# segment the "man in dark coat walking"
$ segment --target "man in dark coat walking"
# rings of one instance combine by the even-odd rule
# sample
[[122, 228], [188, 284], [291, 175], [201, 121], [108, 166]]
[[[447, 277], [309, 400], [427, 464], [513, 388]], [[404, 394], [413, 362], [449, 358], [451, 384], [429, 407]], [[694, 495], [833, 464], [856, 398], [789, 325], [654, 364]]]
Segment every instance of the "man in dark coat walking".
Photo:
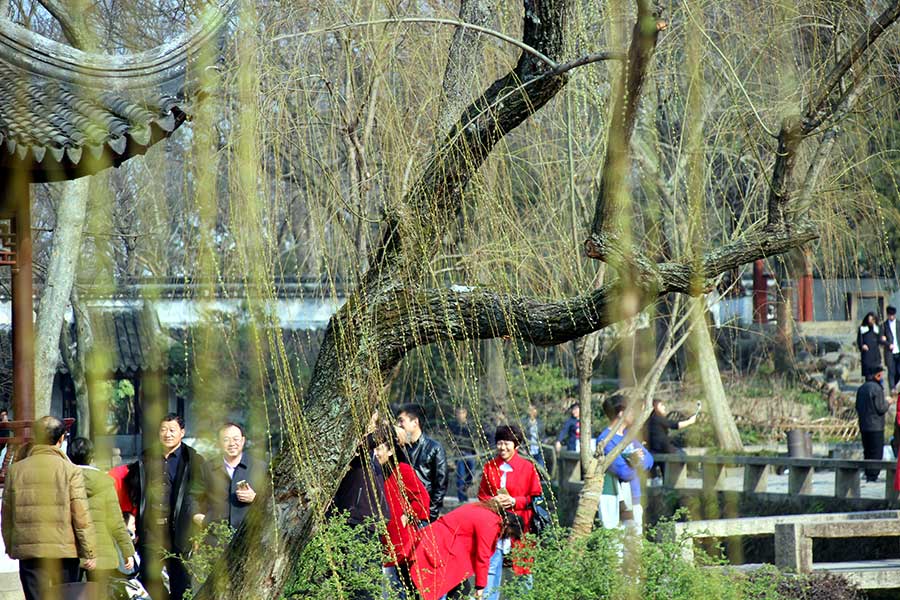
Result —
[[194, 521], [199, 525], [207, 525], [218, 522], [224, 522], [234, 529], [239, 527], [252, 504], [260, 499], [268, 479], [268, 469], [266, 464], [244, 451], [246, 439], [242, 426], [229, 421], [218, 430], [218, 440], [222, 455], [221, 460], [210, 460], [205, 463], [202, 470], [201, 484], [196, 492]]
[[[883, 369], [879, 368], [874, 374], [867, 378], [866, 382], [857, 390], [856, 404], [865, 460], [881, 460], [883, 456], [885, 416], [888, 410], [888, 405], [882, 385]], [[865, 474], [866, 480], [870, 482], [877, 481], [879, 469], [866, 469]]]
[[144, 452], [138, 465], [140, 497], [137, 524], [139, 553], [143, 560], [140, 577], [153, 598], [164, 598], [161, 576], [162, 562], [169, 576], [170, 600], [181, 600], [190, 586], [190, 576], [183, 563], [191, 548], [193, 505], [196, 489], [202, 479], [204, 459], [191, 447], [181, 442], [186, 432], [182, 416], [171, 413], [162, 418], [159, 431], [159, 447]]

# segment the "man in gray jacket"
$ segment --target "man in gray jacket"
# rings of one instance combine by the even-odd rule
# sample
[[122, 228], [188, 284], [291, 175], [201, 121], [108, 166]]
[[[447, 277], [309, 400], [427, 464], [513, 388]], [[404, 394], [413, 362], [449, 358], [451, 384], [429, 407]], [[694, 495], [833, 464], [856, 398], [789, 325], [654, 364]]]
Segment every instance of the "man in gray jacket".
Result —
[[[888, 410], [888, 405], [882, 385], [883, 369], [879, 368], [875, 373], [869, 376], [864, 384], [858, 388], [856, 398], [856, 409], [858, 416], [865, 460], [882, 460], [883, 456], [885, 416]], [[865, 473], [866, 481], [871, 482], [877, 481], [879, 469], [866, 469]]]

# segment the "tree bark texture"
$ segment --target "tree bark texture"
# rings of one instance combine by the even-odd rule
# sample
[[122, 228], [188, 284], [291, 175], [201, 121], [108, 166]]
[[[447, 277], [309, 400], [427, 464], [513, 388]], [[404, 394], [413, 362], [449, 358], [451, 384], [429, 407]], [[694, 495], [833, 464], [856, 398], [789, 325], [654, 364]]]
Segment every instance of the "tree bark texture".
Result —
[[716, 436], [719, 447], [728, 451], [743, 452], [743, 446], [733, 418], [722, 382], [714, 347], [706, 320], [706, 296], [691, 299], [693, 325], [692, 334], [697, 363], [707, 406]]
[[[443, 81], [443, 96], [437, 126], [437, 139], [443, 139], [457, 122], [460, 114], [471, 103], [472, 81], [477, 79], [483, 64], [483, 55], [484, 35], [472, 29], [457, 27], [452, 40]], [[459, 21], [483, 27], [489, 26], [498, 4], [497, 0], [462, 0], [459, 11]]]
[[51, 397], [54, 378], [59, 360], [60, 333], [65, 325], [65, 313], [75, 277], [75, 273], [81, 252], [82, 234], [86, 217], [89, 194], [89, 177], [58, 184], [57, 213], [49, 265], [39, 305], [36, 323], [35, 356], [35, 415], [40, 416], [50, 414]]
[[64, 323], [60, 343], [60, 348], [63, 361], [71, 376], [74, 388], [76, 401], [76, 427], [78, 436], [91, 438], [91, 414], [88, 378], [87, 355], [91, 352], [93, 345], [93, 337], [89, 317], [83, 304], [79, 300], [77, 294], [73, 288], [71, 296], [71, 302], [73, 311], [75, 338], [72, 337], [69, 327]]

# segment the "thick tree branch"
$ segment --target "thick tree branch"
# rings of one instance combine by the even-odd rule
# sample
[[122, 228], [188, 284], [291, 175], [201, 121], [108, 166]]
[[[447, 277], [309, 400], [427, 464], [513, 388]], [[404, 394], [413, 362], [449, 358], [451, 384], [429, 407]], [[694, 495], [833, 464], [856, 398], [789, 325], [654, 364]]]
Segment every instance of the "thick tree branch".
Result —
[[[381, 246], [370, 263], [373, 267], [367, 277], [367, 288], [379, 287], [390, 275], [385, 268], [393, 272], [405, 271], [408, 277], [423, 257], [432, 255], [459, 208], [462, 191], [500, 139], [526, 120], [556, 95], [567, 79], [565, 73], [547, 77], [554, 67], [531, 53], [523, 52], [513, 70], [498, 80], [474, 102], [469, 105], [448, 135], [427, 160], [421, 175], [402, 202], [389, 209]], [[562, 0], [550, 1], [525, 0], [523, 42], [557, 62], [563, 53], [568, 3]], [[404, 264], [399, 264], [402, 256], [408, 258]]]
[[67, 41], [74, 47], [81, 50], [88, 50], [96, 48], [95, 39], [86, 21], [87, 7], [85, 2], [70, 2], [72, 6], [66, 5], [59, 0], [39, 0], [40, 4], [57, 20]]
[[[618, 319], [629, 316], [620, 310], [610, 311], [608, 307], [621, 305], [624, 297], [620, 279], [587, 294], [555, 302], [544, 302], [532, 298], [476, 289], [405, 291], [393, 297], [383, 308], [383, 320], [397, 324], [392, 336], [398, 345], [391, 350], [391, 358], [412, 348], [441, 339], [483, 339], [510, 336], [541, 346], [557, 345], [606, 327]], [[698, 289], [696, 280], [707, 282], [722, 273], [755, 260], [780, 254], [816, 239], [817, 234], [812, 224], [805, 224], [788, 233], [763, 229], [704, 254], [696, 269], [689, 264], [670, 262], [655, 264], [643, 258], [628, 258], [628, 264], [637, 271], [629, 279], [629, 294], [637, 287], [640, 294], [637, 310], [642, 309], [662, 295], [674, 292], [696, 295], [704, 292], [708, 285]], [[599, 245], [605, 256], [626, 254], [610, 237], [592, 236], [591, 240]]]
[[632, 35], [627, 61], [616, 88], [615, 103], [611, 117], [608, 146], [602, 172], [591, 229], [592, 233], [599, 234], [615, 226], [624, 204], [626, 191], [625, 184], [630, 164], [630, 142], [633, 134], [647, 70], [655, 48], [659, 32], [666, 27], [651, 11], [648, 0], [637, 0], [638, 12]]

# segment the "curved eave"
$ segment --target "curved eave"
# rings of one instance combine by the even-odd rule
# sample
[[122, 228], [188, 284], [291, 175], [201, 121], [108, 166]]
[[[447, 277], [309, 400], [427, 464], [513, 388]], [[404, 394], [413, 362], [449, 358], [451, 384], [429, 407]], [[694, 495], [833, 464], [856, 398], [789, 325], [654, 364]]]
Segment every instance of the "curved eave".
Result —
[[209, 8], [190, 30], [174, 41], [143, 53], [121, 56], [89, 54], [40, 36], [4, 19], [0, 19], [0, 126], [0, 174], [24, 174], [33, 182], [57, 181], [77, 178], [119, 165], [133, 156], [143, 154], [155, 143], [169, 135], [185, 121], [190, 111], [186, 99], [202, 95], [206, 78], [203, 71], [213, 64], [219, 55], [219, 39], [235, 0], [220, 0], [220, 4]]
[[27, 173], [31, 182], [40, 183], [75, 179], [96, 173], [110, 167], [117, 167], [132, 157], [145, 154], [153, 145], [171, 134], [187, 119], [187, 114], [179, 107], [174, 107], [168, 116], [151, 121], [145, 131], [136, 138], [133, 130], [129, 130], [119, 137], [110, 139], [103, 143], [61, 148], [30, 145], [18, 142], [10, 137], [4, 138], [0, 133], [0, 171]]

